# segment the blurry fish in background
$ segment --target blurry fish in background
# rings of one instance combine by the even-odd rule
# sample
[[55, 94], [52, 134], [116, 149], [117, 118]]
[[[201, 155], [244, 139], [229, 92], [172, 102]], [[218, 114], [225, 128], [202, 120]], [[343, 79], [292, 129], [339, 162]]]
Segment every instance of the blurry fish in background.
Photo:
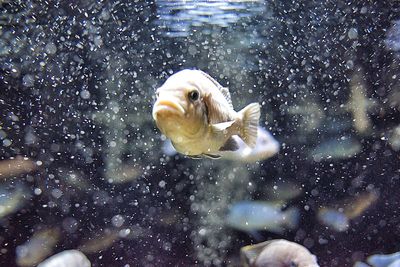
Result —
[[309, 154], [310, 157], [312, 157], [314, 161], [318, 162], [324, 160], [337, 160], [350, 158], [356, 155], [361, 151], [362, 147], [361, 143], [357, 140], [351, 137], [342, 137], [338, 138], [327, 140], [323, 142], [314, 148]]
[[350, 198], [344, 200], [339, 204], [334, 205], [334, 207], [323, 207], [318, 210], [317, 217], [322, 224], [332, 228], [334, 230], [340, 232], [347, 231], [350, 225], [350, 221], [360, 216], [378, 200], [379, 195], [377, 191], [368, 191], [358, 194], [357, 196]]
[[213, 0], [212, 2], [201, 0], [188, 0], [184, 1], [178, 0], [157, 0], [156, 3], [158, 20], [155, 21], [160, 29], [167, 29], [162, 31], [163, 34], [168, 37], [185, 37], [189, 35], [192, 27], [204, 28], [206, 25], [223, 27], [223, 28], [235, 23], [241, 19], [265, 11], [265, 2], [260, 0], [248, 0], [244, 1], [228, 0]]
[[235, 151], [240, 147], [232, 136], [237, 135], [252, 149], [256, 144], [257, 138], [257, 128], [260, 116], [260, 105], [257, 103], [251, 103], [240, 111], [236, 112], [233, 108], [229, 90], [221, 85], [209, 75], [202, 71], [186, 69], [178, 72], [168, 78], [166, 82], [157, 90], [157, 100], [154, 105], [152, 114], [157, 126], [164, 135], [171, 140], [174, 147], [178, 152], [194, 158], [199, 158], [203, 156], [214, 158], [221, 158], [221, 151]]
[[295, 120], [297, 116], [300, 117], [299, 129], [303, 131], [310, 132], [314, 131], [319, 127], [326, 116], [323, 107], [319, 104], [317, 100], [309, 96], [305, 98], [301, 98], [303, 99], [298, 103], [293, 106], [287, 107], [287, 113], [291, 115]]
[[37, 166], [31, 159], [20, 156], [16, 156], [18, 157], [8, 159], [6, 160], [1, 160], [0, 163], [0, 179], [2, 179], [17, 176], [22, 174], [29, 173], [35, 170], [36, 170]]
[[0, 187], [0, 219], [4, 218], [9, 215], [17, 211], [24, 206], [27, 201], [31, 199], [31, 193], [27, 187], [22, 184], [19, 184], [12, 186], [3, 183]]
[[96, 233], [92, 236], [83, 241], [81, 245], [78, 248], [78, 250], [86, 254], [90, 254], [105, 250], [109, 248], [115, 242], [121, 238], [121, 237], [118, 230], [116, 229], [106, 229], [104, 230]]
[[385, 44], [387, 49], [390, 50], [397, 52], [399, 52], [400, 50], [400, 20], [394, 20], [393, 22], [392, 20], [392, 25], [389, 29], [386, 34]]
[[361, 134], [366, 132], [371, 129], [371, 122], [368, 114], [370, 109], [376, 105], [374, 101], [367, 97], [367, 87], [365, 79], [366, 76], [361, 67], [357, 66], [350, 80], [350, 94], [348, 102], [343, 107], [351, 113], [353, 118], [354, 128]]
[[395, 252], [397, 253], [389, 254], [380, 254], [372, 255], [367, 258], [367, 263], [373, 266], [374, 267], [391, 267], [400, 266], [400, 252]]
[[111, 170], [108, 171], [108, 181], [109, 183], [120, 184], [134, 181], [138, 179], [143, 172], [141, 171], [140, 166], [136, 166], [136, 164], [132, 163], [122, 163], [118, 168]]
[[[223, 159], [249, 163], [254, 162], [265, 160], [275, 155], [279, 152], [280, 146], [279, 142], [274, 138], [270, 132], [261, 127], [258, 127], [257, 139], [255, 147], [253, 148], [248, 147], [238, 136], [232, 136], [233, 139], [235, 139], [239, 147], [236, 151], [221, 151], [221, 159]], [[173, 156], [177, 153], [169, 139], [167, 139], [163, 142], [162, 149], [164, 154], [168, 156]]]
[[241, 248], [240, 252], [242, 267], [319, 267], [316, 256], [312, 254], [308, 249], [299, 244], [282, 239], [266, 241], [255, 245], [249, 245]]
[[295, 183], [288, 181], [279, 180], [277, 181], [271, 181], [267, 183], [266, 188], [266, 197], [270, 200], [289, 200], [294, 198], [298, 196], [303, 192], [303, 187]]
[[64, 251], [56, 254], [48, 258], [44, 261], [40, 263], [37, 267], [91, 267], [91, 263], [83, 253], [77, 250], [66, 250]]
[[47, 257], [52, 254], [53, 249], [59, 241], [60, 237], [60, 232], [58, 228], [50, 228], [36, 232], [23, 244], [16, 247], [16, 261], [19, 266], [24, 267], [35, 266], [42, 261]]
[[331, 228], [336, 231], [339, 232], [347, 231], [349, 227], [350, 223], [349, 219], [343, 212], [333, 208], [327, 208], [323, 207], [318, 210], [317, 217], [320, 223]]
[[282, 203], [262, 201], [239, 201], [241, 202], [234, 203], [229, 210], [226, 220], [226, 225], [237, 230], [248, 232], [263, 230], [269, 231], [274, 233], [281, 234], [287, 229], [292, 230], [297, 228], [299, 223], [300, 215], [299, 209], [296, 207], [290, 208], [284, 211], [281, 210], [285, 205]]
[[[78, 250], [86, 254], [91, 254], [106, 250], [112, 246], [116, 242], [121, 239], [136, 239], [143, 236], [147, 236], [151, 235], [151, 230], [141, 227], [137, 225], [134, 225], [128, 228], [109, 228], [96, 232], [91, 236], [83, 240], [81, 244], [78, 248]], [[123, 216], [117, 215], [112, 218], [113, 225], [116, 227], [121, 227], [124, 222]]]
[[400, 125], [399, 125], [392, 130], [388, 139], [389, 144], [392, 148], [393, 150], [398, 151], [400, 150]]

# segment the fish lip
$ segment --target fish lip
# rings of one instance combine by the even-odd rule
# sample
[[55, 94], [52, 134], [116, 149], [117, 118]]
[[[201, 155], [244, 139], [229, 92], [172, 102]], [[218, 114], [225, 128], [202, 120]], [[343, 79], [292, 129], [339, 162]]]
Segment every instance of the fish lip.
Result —
[[159, 99], [155, 104], [153, 110], [153, 119], [156, 120], [157, 114], [158, 112], [162, 110], [166, 110], [172, 113], [174, 113], [180, 115], [185, 115], [185, 110], [180, 104], [175, 101], [168, 99]]

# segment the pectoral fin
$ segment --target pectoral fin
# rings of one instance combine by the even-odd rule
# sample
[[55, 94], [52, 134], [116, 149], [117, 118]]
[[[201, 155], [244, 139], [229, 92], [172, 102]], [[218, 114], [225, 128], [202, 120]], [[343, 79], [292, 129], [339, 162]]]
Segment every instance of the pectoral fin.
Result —
[[204, 156], [212, 159], [218, 159], [222, 157], [220, 155], [208, 154], [203, 154]]
[[186, 156], [192, 159], [201, 159], [203, 158], [199, 155], [188, 155]]
[[235, 139], [231, 136], [225, 143], [222, 147], [220, 147], [219, 151], [235, 151], [239, 149], [239, 145]]
[[233, 121], [224, 122], [215, 124], [212, 124], [211, 127], [214, 132], [221, 132], [225, 131], [235, 123], [234, 119]]

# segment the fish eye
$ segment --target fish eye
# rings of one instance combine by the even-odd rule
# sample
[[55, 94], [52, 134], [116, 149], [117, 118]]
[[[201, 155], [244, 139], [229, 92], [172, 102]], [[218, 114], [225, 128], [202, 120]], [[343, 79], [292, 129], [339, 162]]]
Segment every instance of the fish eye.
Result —
[[199, 99], [199, 92], [197, 90], [193, 90], [189, 92], [188, 96], [191, 101], [195, 101]]

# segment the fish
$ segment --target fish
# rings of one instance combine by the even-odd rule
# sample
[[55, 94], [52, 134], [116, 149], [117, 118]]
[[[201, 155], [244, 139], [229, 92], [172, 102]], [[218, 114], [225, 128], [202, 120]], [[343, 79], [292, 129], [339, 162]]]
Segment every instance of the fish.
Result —
[[323, 207], [318, 210], [317, 217], [320, 222], [324, 225], [330, 227], [334, 230], [338, 232], [340, 232], [347, 231], [349, 227], [350, 223], [350, 221], [348, 217], [342, 211], [332, 208], [327, 208]]
[[42, 261], [52, 253], [53, 249], [59, 241], [60, 237], [60, 232], [58, 228], [49, 228], [34, 233], [24, 244], [17, 246], [16, 251], [16, 261], [19, 266], [24, 267], [35, 266]]
[[267, 182], [266, 189], [266, 196], [268, 200], [283, 200], [285, 201], [293, 199], [297, 197], [303, 193], [303, 187], [299, 184], [288, 181], [279, 180], [271, 181]]
[[25, 158], [21, 156], [16, 156], [18, 157], [8, 159], [6, 160], [1, 160], [0, 163], [0, 178], [7, 178], [12, 177], [31, 172], [35, 170], [36, 170], [37, 166], [31, 159]]
[[260, 105], [253, 102], [238, 112], [234, 110], [228, 88], [221, 86], [216, 80], [206, 73], [200, 70], [195, 70], [185, 69], [174, 74], [167, 79], [163, 85], [156, 90], [157, 99], [153, 106], [152, 115], [155, 122], [161, 133], [171, 140], [173, 146], [178, 152], [193, 158], [200, 158], [207, 157], [215, 159], [221, 157], [221, 151], [234, 151], [238, 150], [239, 146], [233, 136], [238, 136], [251, 148], [255, 147], [257, 139], [257, 128], [260, 116]]
[[369, 110], [377, 105], [376, 104], [375, 101], [367, 97], [367, 86], [365, 80], [365, 74], [361, 67], [357, 67], [351, 78], [349, 86], [350, 86], [350, 96], [348, 102], [343, 107], [352, 114], [354, 126], [355, 130], [360, 133], [364, 133], [368, 131], [371, 127], [371, 121], [369, 117]]
[[81, 252], [77, 250], [66, 250], [52, 256], [48, 258], [44, 261], [40, 263], [37, 267], [89, 267], [92, 265], [91, 264], [87, 257]]
[[400, 151], [400, 124], [391, 131], [389, 138], [388, 139], [389, 146], [390, 145], [394, 151]]
[[370, 191], [362, 192], [355, 197], [349, 198], [342, 201], [341, 202], [330, 207], [322, 207], [318, 210], [317, 215], [318, 220], [324, 225], [330, 227], [334, 230], [340, 232], [347, 231], [350, 225], [350, 221], [358, 217], [362, 214], [369, 208], [377, 201], [379, 196], [377, 191], [372, 190]]
[[0, 219], [4, 218], [13, 213], [17, 211], [24, 206], [24, 204], [28, 202], [31, 198], [31, 193], [25, 185], [21, 184], [17, 184], [17, 185], [12, 187], [10, 186], [4, 186], [0, 187]]
[[118, 240], [121, 238], [120, 234], [118, 233], [120, 232], [115, 229], [106, 229], [102, 231], [97, 233], [96, 232], [94, 237], [91, 237], [83, 241], [83, 242], [78, 248], [78, 250], [82, 251], [83, 253], [90, 254], [106, 250], [111, 246]]
[[352, 157], [358, 154], [362, 150], [362, 146], [360, 142], [356, 139], [351, 137], [339, 137], [341, 138], [330, 139], [323, 142], [317, 146], [308, 154], [312, 157], [314, 161], [319, 162], [325, 160], [336, 160], [347, 159]]
[[258, 129], [257, 138], [255, 146], [251, 148], [244, 143], [238, 136], [233, 136], [237, 143], [239, 147], [237, 151], [221, 151], [221, 159], [231, 160], [239, 162], [250, 163], [258, 162], [272, 157], [278, 153], [280, 149], [280, 144], [273, 136], [270, 132], [263, 128], [259, 126]]
[[272, 240], [253, 245], [249, 245], [241, 248], [240, 253], [242, 266], [247, 267], [319, 267], [316, 256], [311, 253], [308, 249], [301, 245], [284, 239], [279, 239], [275, 240]]
[[372, 255], [367, 258], [367, 263], [373, 266], [374, 267], [389, 267], [400, 266], [400, 252], [395, 252], [397, 253], [389, 254], [380, 254]]
[[[255, 147], [253, 148], [248, 147], [238, 136], [232, 136], [232, 138], [236, 140], [238, 145], [238, 149], [234, 151], [220, 151], [221, 159], [234, 161], [239, 162], [248, 163], [252, 163], [260, 161], [265, 160], [272, 157], [278, 153], [280, 149], [280, 145], [278, 141], [274, 138], [270, 132], [263, 128], [259, 126], [258, 128], [257, 139]], [[163, 153], [168, 156], [173, 156], [177, 154], [177, 152], [168, 138], [163, 142], [162, 149]]]
[[252, 232], [260, 230], [266, 230], [274, 233], [281, 234], [287, 229], [293, 230], [298, 227], [300, 216], [299, 209], [295, 207], [290, 208], [285, 211], [282, 211], [284, 204], [278, 202], [256, 201], [241, 201], [232, 205], [227, 215], [226, 221], [226, 225], [237, 230], [251, 233]]

